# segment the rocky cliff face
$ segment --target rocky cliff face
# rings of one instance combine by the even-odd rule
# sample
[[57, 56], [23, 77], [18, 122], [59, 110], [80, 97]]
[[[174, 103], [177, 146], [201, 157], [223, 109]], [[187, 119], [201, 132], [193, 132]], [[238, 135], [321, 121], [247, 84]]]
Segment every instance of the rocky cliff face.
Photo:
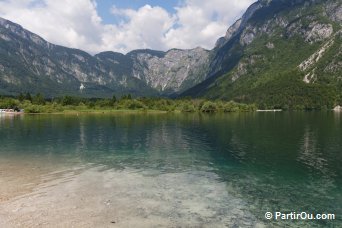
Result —
[[133, 76], [146, 82], [150, 87], [154, 88], [163, 93], [170, 93], [182, 91], [204, 80], [206, 76], [209, 62], [209, 51], [199, 48], [191, 50], [180, 50], [174, 49], [164, 53], [156, 54], [145, 52], [133, 52], [129, 54], [133, 60]]
[[189, 50], [171, 50], [167, 52], [161, 52], [149, 50], [140, 50], [131, 52], [126, 55], [120, 53], [106, 52], [92, 56], [80, 50], [67, 48], [49, 43], [38, 36], [9, 21], [0, 18], [0, 93], [15, 94], [19, 92], [30, 92], [34, 93], [41, 92], [49, 96], [57, 96], [66, 94], [88, 96], [109, 96], [130, 93], [140, 96], [170, 95], [179, 93], [197, 84], [205, 79], [207, 66], [209, 58], [209, 52], [200, 48]]
[[205, 96], [209, 98], [223, 98], [246, 102], [255, 102], [271, 106], [293, 106], [298, 104], [313, 103], [317, 105], [337, 103], [341, 102], [342, 92], [341, 34], [342, 24], [341, 18], [342, 2], [337, 0], [260, 0], [249, 7], [241, 19], [228, 29], [226, 36], [219, 39], [212, 53], [212, 57], [209, 67], [208, 79], [183, 94], [195, 96]]

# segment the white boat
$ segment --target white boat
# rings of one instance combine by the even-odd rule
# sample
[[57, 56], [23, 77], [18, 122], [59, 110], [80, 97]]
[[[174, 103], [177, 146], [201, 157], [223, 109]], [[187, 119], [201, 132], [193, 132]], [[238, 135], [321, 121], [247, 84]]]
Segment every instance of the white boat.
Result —
[[333, 110], [337, 112], [340, 111], [342, 111], [342, 107], [339, 105], [337, 106], [333, 109]]
[[16, 111], [15, 109], [0, 109], [0, 114], [22, 114], [23, 112], [23, 110]]

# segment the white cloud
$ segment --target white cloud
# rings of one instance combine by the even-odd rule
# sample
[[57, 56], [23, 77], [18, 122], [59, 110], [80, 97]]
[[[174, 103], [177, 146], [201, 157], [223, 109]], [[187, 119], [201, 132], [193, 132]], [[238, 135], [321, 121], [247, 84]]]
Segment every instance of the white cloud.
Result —
[[199, 0], [186, 0], [184, 4], [177, 8], [177, 12], [176, 14], [179, 26], [171, 30], [166, 36], [166, 42], [169, 48], [173, 47], [188, 48], [189, 44], [193, 47], [196, 46], [200, 46], [209, 49], [213, 48], [216, 41], [219, 37], [224, 35], [229, 26], [237, 20], [254, 0]]
[[79, 0], [46, 0], [42, 1], [32, 0], [9, 0], [0, 2], [0, 15], [23, 26], [27, 29], [41, 36], [51, 42], [54, 43], [76, 48], [82, 48], [92, 52], [95, 52], [101, 42], [103, 30], [103, 26], [101, 23], [101, 19], [98, 15], [94, 3], [91, 1]]
[[0, 0], [0, 16], [20, 24], [29, 30], [41, 36], [50, 42], [70, 47], [83, 49], [91, 53], [95, 53], [108, 50], [126, 52], [134, 49], [147, 48], [162, 50], [173, 48], [192, 48], [200, 46], [211, 49], [219, 37], [224, 35], [227, 29], [243, 12], [254, 0], [186, 0], [176, 8], [176, 12], [172, 15], [163, 8], [146, 5], [137, 10], [129, 9], [120, 9], [113, 6], [112, 13], [123, 18], [122, 22], [115, 24], [104, 24], [98, 14], [95, 0]]
[[[129, 9], [118, 9], [113, 6], [112, 13], [125, 17], [127, 20], [126, 22], [119, 25], [113, 26], [109, 26], [106, 35], [105, 42], [107, 43], [106, 46], [117, 46], [116, 50], [120, 48], [120, 46], [124, 46], [124, 49], [133, 49], [150, 48], [154, 49], [165, 50], [167, 47], [163, 41], [163, 38], [165, 35], [174, 24], [175, 20], [174, 16], [170, 15], [166, 10], [160, 7], [151, 7], [150, 5], [146, 5], [136, 11]], [[116, 39], [110, 39], [115, 32]]]

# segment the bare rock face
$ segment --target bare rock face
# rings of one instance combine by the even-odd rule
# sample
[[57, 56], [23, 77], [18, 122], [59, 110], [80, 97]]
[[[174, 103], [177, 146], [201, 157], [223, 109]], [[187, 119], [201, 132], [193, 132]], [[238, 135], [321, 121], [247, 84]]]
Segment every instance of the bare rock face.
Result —
[[244, 46], [248, 45], [252, 43], [256, 36], [254, 32], [255, 31], [249, 30], [245, 30], [242, 35], [240, 39], [240, 43], [243, 47]]
[[[245, 14], [230, 27], [228, 29], [225, 36], [220, 38], [217, 42], [215, 46], [216, 48], [220, 48], [229, 41], [232, 37], [236, 35], [244, 29], [247, 24], [249, 19], [252, 17], [255, 12], [263, 6], [263, 1], [258, 1], [250, 6], [246, 11]], [[246, 39], [249, 40], [250, 38], [250, 34], [249, 36], [248, 34], [249, 38]]]
[[[316, 21], [316, 19], [310, 16], [309, 16], [290, 25], [287, 29], [287, 35], [290, 37], [297, 35], [298, 35], [302, 36], [305, 40], [307, 42], [312, 44], [313, 43], [317, 42], [322, 41], [330, 37], [334, 32], [332, 24], [327, 24]], [[304, 20], [309, 21], [313, 21], [307, 26], [305, 26]]]
[[333, 26], [330, 24], [324, 24], [317, 22], [311, 22], [309, 26], [307, 31], [304, 32], [305, 40], [310, 43], [319, 42], [317, 41], [322, 41], [330, 37], [333, 33]]
[[207, 72], [207, 68], [209, 61], [209, 51], [200, 48], [189, 50], [182, 50], [174, 49], [167, 52], [162, 55], [153, 55], [149, 53], [139, 53], [135, 56], [133, 56], [134, 60], [133, 69], [133, 76], [146, 82], [150, 86], [161, 92], [165, 92], [169, 91], [176, 92], [180, 92], [192, 85], [191, 81], [199, 82], [205, 79]]
[[[225, 36], [221, 38], [217, 41], [216, 47], [221, 47], [229, 41], [234, 35], [240, 35], [240, 44], [244, 46], [251, 44], [256, 37], [262, 34], [272, 35], [276, 31], [280, 29], [287, 28], [287, 35], [290, 37], [300, 34], [308, 43], [313, 43], [323, 41], [330, 37], [335, 32], [332, 24], [322, 22], [314, 15], [305, 16], [305, 9], [322, 1], [318, 0], [291, 0], [287, 1], [283, 0], [259, 0], [259, 1], [251, 5], [241, 19], [237, 20], [227, 31]], [[265, 13], [259, 13], [262, 14], [267, 14], [267, 7], [272, 8], [282, 4], [287, 7], [299, 5], [302, 6], [302, 13], [297, 15], [291, 15], [298, 18], [288, 18], [283, 15], [277, 15], [259, 24], [254, 21], [255, 14], [259, 11], [265, 9]], [[341, 22], [342, 18], [342, 4], [337, 2], [334, 0], [328, 0], [326, 4], [324, 4], [326, 13], [334, 22]], [[307, 21], [312, 21], [307, 25]], [[282, 9], [281, 5], [278, 10]]]
[[326, 6], [326, 15], [333, 21], [342, 23], [342, 4], [337, 1], [330, 1]]
[[275, 47], [273, 43], [272, 42], [268, 42], [266, 45], [267, 48], [270, 49], [274, 49]]
[[239, 29], [241, 27], [242, 19], [240, 19], [234, 23], [227, 31], [225, 36], [224, 39], [227, 40], [231, 39], [236, 33]]

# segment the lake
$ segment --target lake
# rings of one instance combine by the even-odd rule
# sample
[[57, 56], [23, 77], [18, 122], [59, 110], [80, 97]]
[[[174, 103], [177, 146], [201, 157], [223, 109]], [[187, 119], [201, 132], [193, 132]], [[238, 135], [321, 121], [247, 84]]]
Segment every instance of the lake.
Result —
[[[220, 114], [132, 114], [42, 115], [0, 116], [0, 227], [170, 227], [265, 227], [269, 226], [308, 227], [342, 226], [342, 114], [331, 112], [281, 112], [276, 113]], [[336, 216], [335, 220], [274, 220], [275, 212], [290, 213], [332, 213]], [[265, 212], [272, 212], [273, 218], [269, 220], [265, 219]]]

